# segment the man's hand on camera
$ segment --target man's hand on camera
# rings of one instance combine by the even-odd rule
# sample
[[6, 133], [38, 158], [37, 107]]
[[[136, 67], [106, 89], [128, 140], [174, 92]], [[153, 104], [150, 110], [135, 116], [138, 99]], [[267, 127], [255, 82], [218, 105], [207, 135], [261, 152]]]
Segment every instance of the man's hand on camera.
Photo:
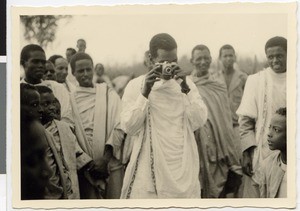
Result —
[[148, 97], [155, 82], [160, 80], [161, 71], [160, 73], [160, 71], [161, 65], [155, 65], [153, 69], [149, 71], [146, 75], [144, 85], [142, 92], [142, 93], [144, 97], [148, 98]]
[[186, 82], [186, 75], [184, 71], [177, 65], [173, 67], [174, 70], [175, 80], [181, 79], [183, 81], [180, 84], [182, 93], [183, 93], [187, 94], [190, 90], [190, 89], [187, 83]]

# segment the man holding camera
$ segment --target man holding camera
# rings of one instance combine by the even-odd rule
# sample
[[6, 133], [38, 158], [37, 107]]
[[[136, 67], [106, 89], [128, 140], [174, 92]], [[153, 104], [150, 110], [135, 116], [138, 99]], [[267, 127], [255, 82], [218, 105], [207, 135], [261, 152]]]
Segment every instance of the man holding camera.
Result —
[[207, 109], [195, 85], [191, 80], [186, 78], [183, 72], [177, 64], [177, 45], [175, 39], [168, 34], [162, 33], [154, 36], [150, 42], [150, 51], [149, 56], [151, 63], [148, 73], [130, 81], [125, 90], [123, 97], [123, 106], [121, 116], [121, 125], [123, 130], [128, 134], [132, 136], [133, 148], [129, 163], [127, 167], [122, 189], [121, 198], [200, 198], [199, 167], [199, 158], [196, 144], [193, 132], [205, 124], [207, 117]]

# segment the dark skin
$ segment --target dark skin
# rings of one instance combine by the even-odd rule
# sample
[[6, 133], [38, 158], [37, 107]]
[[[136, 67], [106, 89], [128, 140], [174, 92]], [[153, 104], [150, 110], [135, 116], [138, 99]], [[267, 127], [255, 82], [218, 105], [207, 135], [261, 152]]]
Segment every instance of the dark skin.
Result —
[[25, 73], [25, 81], [31, 84], [36, 84], [41, 83], [43, 77], [45, 72], [46, 57], [44, 52], [40, 51], [33, 51], [29, 53], [29, 57], [27, 61], [24, 61], [23, 65]]
[[[161, 66], [156, 64], [158, 63], [162, 63], [166, 61], [170, 63], [173, 62], [177, 62], [177, 49], [175, 49], [168, 51], [162, 49], [158, 49], [157, 52], [157, 56], [152, 58], [150, 54], [150, 60], [152, 65], [149, 67], [150, 71], [146, 74], [144, 86], [142, 90], [142, 95], [146, 98], [148, 98], [154, 84], [156, 82], [161, 80], [161, 70], [160, 72]], [[180, 85], [183, 91], [184, 90], [189, 90], [189, 87], [186, 82], [186, 75], [185, 75], [183, 70], [177, 65], [173, 67], [175, 77], [173, 78], [176, 79], [181, 79], [182, 81]]]
[[[274, 46], [276, 47], [271, 47], [266, 50], [266, 55], [270, 66], [275, 73], [281, 73], [286, 72], [286, 61], [287, 55], [285, 51], [282, 47], [278, 46]], [[243, 152], [242, 166], [243, 172], [247, 175], [251, 177], [253, 174], [252, 163], [253, 159], [253, 155], [255, 147], [256, 146], [254, 146], [247, 149]]]
[[[93, 61], [92, 61], [88, 59], [83, 59], [75, 62], [75, 70], [73, 74], [81, 87], [90, 87], [90, 88], [94, 87], [93, 82], [92, 84], [93, 74]], [[113, 150], [111, 146], [107, 145], [106, 144], [104, 156], [96, 162], [91, 163], [89, 167], [87, 169], [90, 173], [93, 179], [97, 180], [100, 179], [105, 179], [109, 176], [108, 171], [108, 163], [112, 157], [113, 155]]]

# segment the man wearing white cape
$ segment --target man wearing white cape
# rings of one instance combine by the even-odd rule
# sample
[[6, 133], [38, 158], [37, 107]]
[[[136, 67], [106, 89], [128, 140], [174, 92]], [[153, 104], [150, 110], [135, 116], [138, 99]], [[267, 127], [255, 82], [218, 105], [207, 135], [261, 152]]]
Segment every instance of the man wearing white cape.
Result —
[[121, 147], [125, 133], [119, 129], [121, 106], [121, 101], [116, 92], [104, 83], [100, 84], [93, 84], [93, 60], [88, 54], [80, 52], [72, 56], [71, 63], [72, 73], [80, 85], [76, 87], [75, 91], [71, 93], [71, 102], [74, 118], [76, 136], [80, 146], [93, 160], [96, 165], [90, 171], [90, 175], [83, 175], [79, 174], [79, 182], [81, 198], [88, 199], [96, 199], [101, 198], [112, 199], [116, 199], [120, 198], [124, 170], [120, 160], [121, 154]]
[[[126, 88], [122, 99], [123, 103], [121, 117], [121, 127], [128, 134], [132, 136], [133, 148], [129, 163], [126, 170], [122, 189], [121, 198], [200, 198], [199, 167], [199, 159], [197, 147], [194, 136], [194, 131], [203, 126], [207, 118], [207, 109], [194, 83], [190, 80], [186, 78], [183, 72], [177, 64], [177, 45], [175, 39], [168, 34], [162, 33], [154, 36], [150, 42], [150, 59], [152, 64], [148, 73], [130, 81]], [[164, 68], [162, 64], [164, 62], [173, 63], [172, 70], [174, 77], [162, 74]]]
[[282, 37], [273, 37], [266, 42], [265, 50], [269, 67], [266, 69], [248, 77], [246, 83], [243, 97], [240, 106], [237, 111], [239, 117], [241, 141], [241, 145], [243, 153], [242, 165], [245, 176], [245, 180], [243, 198], [259, 198], [258, 191], [254, 188], [252, 179], [257, 169], [268, 156], [273, 152], [269, 149], [267, 140], [268, 126], [269, 128], [271, 117], [279, 107], [286, 107], [286, 70], [287, 48], [287, 40]]

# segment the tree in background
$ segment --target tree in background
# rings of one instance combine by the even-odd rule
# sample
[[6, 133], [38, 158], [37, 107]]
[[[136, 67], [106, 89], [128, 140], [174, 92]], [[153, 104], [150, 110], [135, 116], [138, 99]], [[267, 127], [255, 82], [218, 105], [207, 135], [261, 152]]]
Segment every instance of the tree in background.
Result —
[[56, 16], [52, 15], [39, 15], [35, 16], [20, 16], [21, 22], [25, 28], [24, 37], [27, 41], [32, 42], [36, 42], [44, 48], [50, 43], [54, 41], [56, 37], [56, 31], [58, 27], [58, 22], [63, 19], [67, 19], [68, 20], [72, 18], [72, 16], [68, 15], [60, 15]]

